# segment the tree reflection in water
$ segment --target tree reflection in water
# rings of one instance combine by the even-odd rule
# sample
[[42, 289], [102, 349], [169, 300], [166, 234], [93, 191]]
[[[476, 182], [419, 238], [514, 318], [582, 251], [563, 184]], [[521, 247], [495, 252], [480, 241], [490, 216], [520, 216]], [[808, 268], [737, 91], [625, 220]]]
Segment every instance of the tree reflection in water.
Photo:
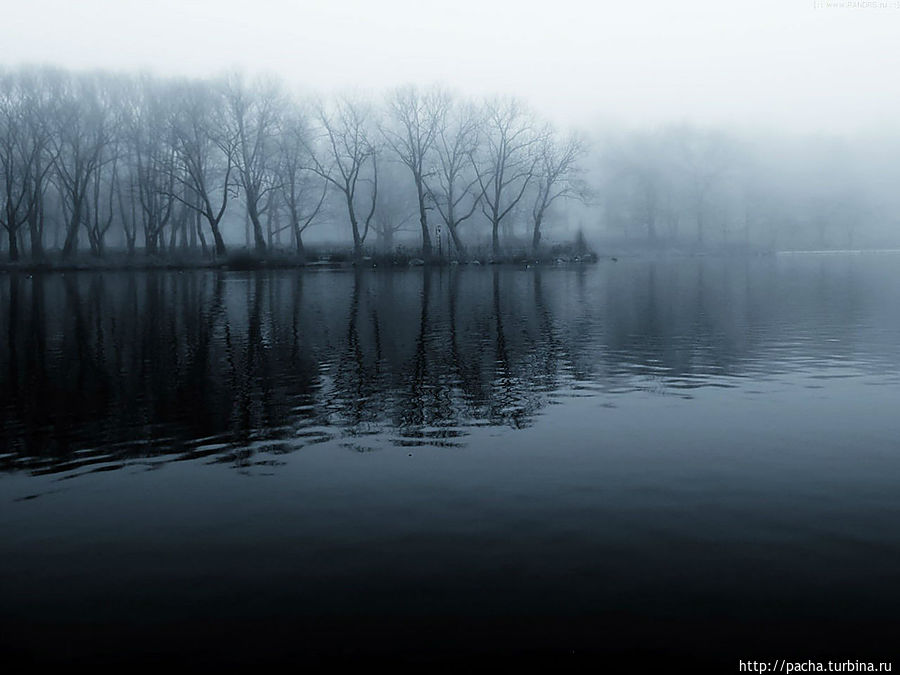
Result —
[[2, 350], [0, 469], [45, 472], [114, 469], [128, 462], [207, 458], [241, 467], [279, 463], [278, 456], [327, 439], [361, 452], [390, 445], [453, 447], [464, 443], [471, 426], [528, 427], [545, 406], [575, 395], [615, 396], [635, 389], [688, 397], [694, 387], [731, 386], [742, 376], [763, 372], [772, 376], [833, 355], [827, 338], [866, 346], [858, 361], [874, 370], [896, 358], [896, 344], [872, 339], [890, 333], [866, 292], [866, 284], [884, 282], [859, 273], [858, 265], [825, 274], [817, 261], [788, 268], [776, 260], [643, 262], [572, 269], [461, 269], [311, 273], [293, 270], [246, 273], [207, 272], [79, 273], [0, 279]]

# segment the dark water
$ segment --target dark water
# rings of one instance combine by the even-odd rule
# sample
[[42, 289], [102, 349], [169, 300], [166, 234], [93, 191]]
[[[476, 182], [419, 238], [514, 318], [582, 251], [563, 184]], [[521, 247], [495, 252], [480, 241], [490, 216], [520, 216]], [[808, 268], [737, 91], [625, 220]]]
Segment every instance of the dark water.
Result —
[[900, 623], [900, 256], [853, 256], [781, 256], [757, 260], [624, 261], [577, 269], [231, 273], [175, 272], [0, 276], [0, 647], [7, 659], [181, 659], [231, 663], [344, 655], [506, 654], [684, 666], [715, 663], [737, 673], [738, 660], [893, 657]]

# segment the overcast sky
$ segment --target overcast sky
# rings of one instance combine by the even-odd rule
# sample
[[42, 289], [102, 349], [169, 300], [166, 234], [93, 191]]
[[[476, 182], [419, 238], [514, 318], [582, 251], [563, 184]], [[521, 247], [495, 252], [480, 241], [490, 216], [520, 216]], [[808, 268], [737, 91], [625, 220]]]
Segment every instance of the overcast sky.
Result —
[[562, 123], [586, 124], [595, 119], [641, 124], [672, 121], [776, 127], [796, 131], [855, 131], [897, 127], [900, 120], [900, 0], [883, 0], [887, 7], [816, 8], [826, 0], [677, 1], [527, 0], [155, 0], [0, 0], [0, 64], [50, 63], [79, 69], [97, 67], [126, 71], [141, 69], [161, 74], [209, 75], [233, 69], [277, 74], [290, 83], [322, 90], [361, 88], [375, 90], [402, 83], [442, 82], [468, 93], [502, 92], [518, 94]]

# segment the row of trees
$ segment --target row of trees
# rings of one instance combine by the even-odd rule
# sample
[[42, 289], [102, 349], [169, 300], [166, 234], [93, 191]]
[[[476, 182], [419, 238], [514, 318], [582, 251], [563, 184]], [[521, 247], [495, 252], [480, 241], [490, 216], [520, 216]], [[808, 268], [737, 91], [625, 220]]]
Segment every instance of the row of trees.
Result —
[[49, 245], [59, 248], [64, 258], [86, 245], [100, 257], [112, 246], [153, 254], [192, 249], [221, 257], [228, 249], [223, 222], [233, 203], [241, 206], [249, 239], [257, 252], [288, 245], [302, 257], [307, 229], [324, 222], [349, 234], [355, 257], [361, 257], [373, 233], [378, 246], [390, 250], [396, 235], [414, 219], [423, 258], [435, 254], [434, 227], [445, 226], [455, 255], [466, 255], [466, 239], [480, 234], [463, 232], [474, 214], [489, 228], [493, 255], [500, 255], [502, 226], [512, 217], [528, 220], [532, 250], [539, 251], [546, 214], [559, 199], [584, 197], [579, 164], [586, 147], [579, 137], [564, 138], [515, 99], [497, 99], [477, 105], [441, 89], [399, 88], [379, 103], [347, 96], [329, 101], [299, 99], [288, 94], [277, 82], [233, 77], [212, 81], [180, 81], [73, 73], [50, 69], [22, 69], [0, 74], [0, 216], [10, 259], [18, 261], [27, 247], [33, 260], [42, 260]]

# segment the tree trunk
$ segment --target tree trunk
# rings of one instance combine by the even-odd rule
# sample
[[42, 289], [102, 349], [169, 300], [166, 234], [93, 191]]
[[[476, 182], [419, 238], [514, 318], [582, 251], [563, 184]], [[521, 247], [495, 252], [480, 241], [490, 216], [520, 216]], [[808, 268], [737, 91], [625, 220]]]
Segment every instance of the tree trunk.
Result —
[[351, 224], [353, 238], [354, 254], [354, 258], [359, 261], [362, 257], [362, 240], [359, 231], [358, 223], [352, 201], [348, 193], [346, 198], [348, 207], [348, 213]]
[[183, 251], [187, 251], [190, 247], [188, 241], [188, 214], [185, 212], [181, 214], [178, 226], [180, 233], [180, 249]]
[[535, 217], [533, 228], [532, 247], [532, 254], [537, 255], [541, 239], [542, 212]]
[[39, 261], [44, 260], [44, 251], [42, 239], [43, 234], [41, 225], [42, 215], [42, 206], [39, 201], [28, 215], [30, 250], [32, 260]]
[[197, 238], [198, 228], [197, 226], [199, 222], [198, 217], [199, 214], [192, 214], [188, 216], [185, 226], [188, 230], [189, 242], [188, 246], [193, 252], [197, 246]]
[[299, 228], [295, 228], [295, 237], [296, 251], [297, 255], [301, 262], [305, 262], [306, 258], [305, 249], [302, 239], [302, 236]]
[[219, 228], [218, 223], [215, 219], [209, 219], [209, 223], [212, 231], [215, 243], [215, 251], [216, 255], [226, 255], [226, 247]]
[[178, 226], [177, 221], [171, 223], [170, 228], [169, 238], [168, 245], [168, 250], [171, 252], [175, 251], [177, 240]]
[[266, 215], [266, 233], [267, 245], [269, 249], [272, 249], [276, 239], [275, 231], [274, 233], [273, 228], [273, 210], [270, 209]]
[[419, 208], [420, 222], [422, 233], [422, 254], [425, 259], [432, 257], [432, 243], [427, 221], [427, 213], [425, 205], [425, 199], [422, 180], [417, 178], [416, 183]]
[[19, 260], [19, 254], [16, 229], [11, 227], [7, 227], [9, 250], [9, 260], [14, 262]]
[[466, 251], [464, 244], [462, 242], [458, 232], [457, 225], [451, 221], [452, 224], [448, 224], [448, 226], [454, 246], [457, 252], [458, 257], [465, 257]]
[[155, 229], [148, 227], [145, 230], [145, 250], [148, 255], [154, 255], [157, 253], [158, 245], [158, 237]]
[[79, 199], [73, 205], [73, 210], [67, 230], [62, 252], [63, 258], [67, 258], [73, 254], [77, 249], [78, 228], [80, 223], [82, 206]]
[[494, 219], [492, 223], [492, 250], [494, 258], [498, 258], [501, 252], [499, 236], [499, 220]]
[[202, 222], [200, 218], [200, 214], [198, 213], [195, 218], [194, 227], [196, 234], [199, 239], [201, 247], [201, 252], [204, 258], [208, 257], [208, 248], [205, 237], [202, 230]]
[[250, 200], [248, 203], [248, 214], [252, 224], [255, 246], [255, 250], [259, 253], [264, 253], [267, 249], [266, 241], [264, 237], [262, 228], [255, 200]]

